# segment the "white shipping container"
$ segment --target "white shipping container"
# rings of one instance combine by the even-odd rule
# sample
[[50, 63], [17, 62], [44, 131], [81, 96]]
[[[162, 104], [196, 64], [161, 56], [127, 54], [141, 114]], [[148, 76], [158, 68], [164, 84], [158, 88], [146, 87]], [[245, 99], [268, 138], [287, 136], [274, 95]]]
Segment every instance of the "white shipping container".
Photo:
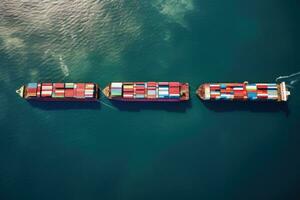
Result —
[[220, 95], [222, 93], [218, 92], [212, 91], [209, 93], [212, 95]]
[[53, 87], [51, 86], [42, 86], [42, 90], [52, 90]]
[[58, 94], [64, 94], [64, 90], [55, 90], [55, 93]]
[[134, 95], [126, 94], [122, 96], [125, 98], [132, 98], [133, 96]]
[[159, 91], [168, 91], [169, 89], [170, 88], [164, 87], [159, 87]]
[[245, 89], [242, 87], [234, 87], [233, 90], [240, 90], [240, 91]]
[[267, 94], [257, 94], [257, 96], [261, 97], [265, 97], [269, 95]]
[[111, 87], [116, 88], [121, 88], [122, 87], [122, 83], [118, 82], [113, 82], [112, 84], [111, 82]]
[[148, 90], [147, 93], [149, 95], [155, 95], [156, 93], [156, 91], [154, 90]]
[[278, 96], [268, 96], [268, 99], [278, 99]]
[[41, 94], [44, 95], [51, 95], [52, 93], [52, 91], [42, 91]]
[[93, 93], [86, 93], [85, 91], [85, 95], [93, 95], [95, 93], [91, 92]]
[[167, 91], [159, 91], [159, 95], [169, 95], [169, 92]]

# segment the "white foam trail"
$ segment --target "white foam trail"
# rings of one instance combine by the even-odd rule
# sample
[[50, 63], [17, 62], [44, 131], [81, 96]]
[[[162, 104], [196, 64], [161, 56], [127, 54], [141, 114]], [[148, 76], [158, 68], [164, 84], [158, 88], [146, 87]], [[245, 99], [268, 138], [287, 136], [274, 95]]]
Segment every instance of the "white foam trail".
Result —
[[59, 59], [60, 67], [62, 71], [65, 76], [69, 76], [69, 70], [67, 65], [65, 64], [63, 59], [61, 55], [60, 54]]
[[118, 110], [116, 108], [102, 101], [100, 101], [100, 103], [109, 108], [114, 110]]
[[287, 87], [291, 88], [295, 88], [293, 87], [300, 79], [300, 72], [296, 72], [298, 73], [294, 73], [290, 75], [284, 76], [278, 76], [280, 77], [276, 78], [276, 82], [284, 82], [282, 81], [286, 82]]

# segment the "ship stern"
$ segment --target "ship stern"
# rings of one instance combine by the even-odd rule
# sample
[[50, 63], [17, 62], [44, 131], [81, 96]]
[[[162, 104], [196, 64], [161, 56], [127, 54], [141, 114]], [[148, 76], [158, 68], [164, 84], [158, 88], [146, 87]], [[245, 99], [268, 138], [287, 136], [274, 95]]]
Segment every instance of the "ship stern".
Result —
[[181, 85], [181, 98], [179, 98], [183, 101], [188, 101], [190, 97], [189, 96], [189, 83], [184, 83], [182, 84]]
[[286, 102], [288, 99], [289, 94], [290, 96], [290, 91], [288, 90], [285, 82], [283, 82], [279, 84], [279, 99], [277, 100]]

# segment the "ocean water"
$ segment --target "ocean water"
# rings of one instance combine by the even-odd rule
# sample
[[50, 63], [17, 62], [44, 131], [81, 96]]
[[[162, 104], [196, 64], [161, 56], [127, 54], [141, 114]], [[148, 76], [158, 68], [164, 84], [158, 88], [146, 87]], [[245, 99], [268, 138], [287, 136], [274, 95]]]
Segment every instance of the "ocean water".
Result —
[[[255, 0], [249, 1], [227, 0], [72, 0], [0, 0], [0, 200], [100, 199], [105, 200], [126, 199], [130, 200], [189, 199], [219, 200], [274, 199], [299, 199], [300, 173], [300, 133], [299, 129], [300, 115], [300, 85], [295, 82], [290, 101], [286, 104], [259, 104], [227, 103], [221, 104], [203, 103], [193, 94], [198, 85], [204, 82], [229, 81], [274, 82], [278, 76], [287, 75], [300, 71], [300, 27], [300, 2], [296, 0]], [[17, 96], [14, 91], [24, 83], [36, 81], [79, 81], [97, 82], [103, 87], [111, 81], [145, 81], [176, 80], [189, 82], [191, 86], [191, 102], [177, 104], [113, 103], [104, 98], [97, 104], [51, 103], [29, 103]]]

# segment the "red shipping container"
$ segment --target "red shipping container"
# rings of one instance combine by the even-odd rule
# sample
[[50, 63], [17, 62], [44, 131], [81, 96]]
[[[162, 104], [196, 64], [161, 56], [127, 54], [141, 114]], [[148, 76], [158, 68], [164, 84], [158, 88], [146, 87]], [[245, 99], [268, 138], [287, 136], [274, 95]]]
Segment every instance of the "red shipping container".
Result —
[[267, 99], [268, 98], [267, 94], [266, 96], [257, 96], [258, 99]]
[[56, 88], [64, 88], [64, 83], [55, 83], [52, 85]]
[[156, 87], [156, 82], [147, 82], [147, 86], [150, 87]]
[[227, 87], [244, 87], [244, 84], [242, 83], [229, 83], [228, 82]]
[[268, 86], [266, 85], [257, 85], [258, 90], [259, 89], [263, 89], [264, 90], [268, 89]]
[[221, 94], [233, 94], [233, 92], [227, 91], [223, 91], [225, 92], [221, 92]]
[[234, 94], [234, 97], [238, 97], [237, 98], [239, 97], [243, 97], [247, 95], [241, 94]]
[[144, 94], [146, 92], [144, 91], [140, 91], [138, 90], [134, 92], [137, 94]]
[[180, 89], [178, 88], [170, 88], [169, 91], [170, 94], [179, 94], [180, 93]]
[[38, 88], [27, 88], [27, 92], [30, 93], [36, 93], [37, 89]]
[[141, 86], [137, 85], [133, 87], [136, 89], [143, 89], [141, 90], [145, 89], [145, 86]]
[[245, 99], [247, 97], [245, 96], [234, 96], [234, 99]]
[[75, 90], [74, 96], [75, 95], [77, 97], [84, 97], [85, 92], [83, 91], [85, 90]]
[[123, 91], [125, 92], [127, 92], [130, 91], [128, 92], [132, 91], [133, 92], [134, 91], [133, 88], [124, 88]]
[[172, 87], [179, 87], [180, 85], [180, 83], [178, 82], [169, 82], [169, 86]]
[[136, 84], [145, 84], [145, 82], [133, 82]]
[[212, 91], [219, 91], [220, 89], [220, 87], [213, 87], [209, 89]]
[[257, 90], [257, 93], [260, 94], [268, 94], [268, 91], [266, 90]]
[[85, 84], [83, 83], [77, 83], [76, 86], [77, 84], [77, 89], [84, 89], [85, 88]]
[[211, 99], [215, 99], [220, 96], [217, 95], [211, 95], [210, 97]]
[[65, 89], [65, 97], [73, 97], [74, 95], [74, 90], [72, 89]]
[[245, 91], [240, 91], [236, 90], [235, 92], [234, 90], [234, 95], [246, 95], [248, 93]]
[[43, 86], [52, 86], [52, 83], [42, 83]]

